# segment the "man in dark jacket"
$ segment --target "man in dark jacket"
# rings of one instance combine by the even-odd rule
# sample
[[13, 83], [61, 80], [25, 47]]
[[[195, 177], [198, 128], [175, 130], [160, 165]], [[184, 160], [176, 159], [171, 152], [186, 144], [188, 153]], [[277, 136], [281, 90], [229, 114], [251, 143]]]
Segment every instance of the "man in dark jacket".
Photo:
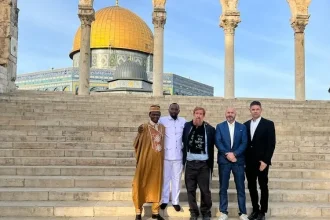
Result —
[[[275, 128], [274, 123], [271, 121], [261, 117], [262, 108], [261, 107], [261, 103], [258, 101], [253, 101], [250, 105], [250, 110], [252, 119], [244, 123], [247, 129], [248, 141], [248, 146], [246, 152], [246, 175], [248, 183], [248, 187], [250, 194], [253, 210], [253, 211], [249, 217], [250, 220], [265, 220], [265, 214], [268, 209], [268, 199], [269, 195], [268, 186], [268, 176], [269, 166], [271, 165], [271, 161], [275, 148], [276, 141]], [[260, 186], [261, 194], [260, 206], [259, 206], [257, 186], [257, 178]]]
[[215, 128], [204, 121], [205, 113], [205, 109], [200, 107], [196, 107], [193, 112], [193, 120], [185, 124], [183, 132], [183, 163], [185, 167], [185, 184], [187, 189], [188, 201], [191, 215], [190, 220], [197, 220], [199, 215], [199, 211], [196, 199], [196, 193], [197, 185], [199, 186], [201, 194], [201, 201], [200, 210], [204, 220], [209, 220], [211, 217], [211, 212], [212, 202], [210, 188], [210, 183], [214, 162], [214, 150], [215, 132]]

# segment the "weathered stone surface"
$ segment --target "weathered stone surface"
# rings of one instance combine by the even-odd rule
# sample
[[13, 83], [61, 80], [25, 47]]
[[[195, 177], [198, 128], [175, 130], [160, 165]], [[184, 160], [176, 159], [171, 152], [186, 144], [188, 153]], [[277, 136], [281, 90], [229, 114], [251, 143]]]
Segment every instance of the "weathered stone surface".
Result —
[[[215, 125], [224, 119], [220, 115], [225, 107], [231, 104], [239, 106], [240, 122], [248, 119], [249, 115], [246, 109], [250, 101], [238, 99], [234, 101], [217, 98], [166, 97], [153, 99], [129, 96], [111, 97], [80, 97], [64, 94], [28, 92], [19, 92], [8, 95], [0, 96], [0, 165], [0, 201], [0, 210], [6, 208], [5, 215], [14, 211], [13, 207], [19, 207], [26, 211], [14, 214], [24, 220], [46, 215], [48, 210], [52, 210], [47, 218], [52, 219], [56, 214], [59, 220], [72, 218], [77, 220], [101, 217], [118, 220], [121, 218], [134, 216], [134, 209], [131, 200], [131, 186], [135, 168], [134, 150], [131, 144], [137, 132], [137, 126], [147, 120], [147, 105], [157, 102], [163, 106], [165, 116], [168, 104], [175, 101], [181, 104], [181, 114], [190, 120], [192, 110], [196, 103], [200, 103], [207, 108], [208, 121]], [[326, 102], [317, 102], [313, 101], [304, 103], [286, 100], [263, 100], [265, 117], [275, 120], [277, 132], [277, 143], [272, 166], [269, 173], [270, 207], [267, 219], [285, 220], [290, 219], [294, 220], [294, 215], [311, 217], [316, 220], [324, 220], [328, 218], [330, 184], [329, 138], [330, 134], [329, 117], [330, 104]], [[189, 217], [184, 181], [182, 181], [181, 202], [185, 210], [177, 214], [172, 208], [160, 213], [173, 219], [185, 219]], [[229, 188], [229, 212], [232, 218], [237, 219], [237, 199], [234, 181], [231, 176]], [[219, 215], [218, 207], [218, 167], [216, 163], [211, 185], [214, 204], [212, 211], [214, 217]], [[128, 102], [133, 103], [134, 111], [124, 111]], [[248, 190], [246, 190], [248, 211], [252, 210]], [[151, 215], [150, 205], [146, 205], [147, 217]], [[112, 109], [119, 114], [117, 115], [101, 109]], [[96, 118], [92, 111], [101, 112]], [[117, 108], [115, 102], [119, 103]]]

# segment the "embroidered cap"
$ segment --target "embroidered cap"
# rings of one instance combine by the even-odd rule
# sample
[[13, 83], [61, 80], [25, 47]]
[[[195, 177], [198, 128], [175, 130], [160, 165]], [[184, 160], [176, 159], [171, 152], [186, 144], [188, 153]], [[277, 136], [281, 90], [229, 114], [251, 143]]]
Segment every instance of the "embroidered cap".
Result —
[[150, 108], [150, 112], [160, 112], [160, 106], [158, 105], [151, 105]]

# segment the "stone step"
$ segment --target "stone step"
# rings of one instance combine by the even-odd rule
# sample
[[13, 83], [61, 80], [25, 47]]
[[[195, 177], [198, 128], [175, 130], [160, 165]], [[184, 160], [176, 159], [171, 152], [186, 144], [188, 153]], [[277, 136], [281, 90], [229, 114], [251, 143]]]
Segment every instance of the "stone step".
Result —
[[[129, 188], [77, 188], [0, 188], [0, 201], [132, 201], [132, 190]], [[330, 190], [270, 190], [269, 195], [269, 202], [330, 202]], [[237, 198], [236, 189], [229, 189], [228, 192], [229, 202], [237, 202]], [[219, 189], [212, 189], [211, 192], [213, 202], [219, 202]], [[187, 196], [186, 189], [182, 187], [180, 195], [180, 201], [182, 202], [187, 201]], [[249, 190], [246, 190], [246, 196], [247, 202], [250, 202]], [[200, 193], [197, 189], [197, 200], [200, 201]]]
[[[43, 125], [30, 125], [28, 123], [35, 120], [16, 120], [27, 124], [23, 125], [15, 125], [15, 121], [11, 121], [6, 119], [2, 120], [0, 119], [3, 123], [0, 127], [1, 133], [7, 132], [5, 133], [8, 135], [12, 132], [17, 135], [21, 134], [22, 135], [78, 135], [89, 132], [88, 135], [98, 134], [104, 131], [108, 136], [109, 132], [114, 133], [118, 132], [121, 133], [137, 133], [137, 127], [135, 126], [129, 125], [125, 127], [112, 126], [112, 124], [106, 124], [103, 126], [69, 126], [71, 125], [65, 126], [59, 126], [59, 121], [52, 119], [48, 120], [44, 120], [45, 123], [50, 123], [54, 121], [57, 122], [56, 125], [47, 124]], [[329, 130], [330, 128], [328, 125], [323, 127], [309, 131], [303, 131], [302, 128], [298, 128], [294, 126], [293, 127], [289, 127], [285, 125], [276, 126], [276, 131], [286, 131], [286, 132], [290, 131], [295, 130], [303, 132], [323, 132]], [[117, 118], [115, 122], [122, 121], [120, 118]], [[309, 126], [308, 124], [304, 126]]]
[[80, 150], [78, 149], [103, 150], [113, 150], [117, 149], [120, 150], [131, 149], [133, 148], [132, 143], [133, 142], [129, 142], [125, 143], [126, 142], [118, 143], [114, 142], [110, 143], [90, 142], [86, 143], [82, 142], [2, 142], [0, 145], [0, 150], [3, 149], [41, 149], [39, 150], [46, 149], [75, 149]]
[[[133, 148], [125, 150], [90, 150], [84, 149], [80, 150], [74, 149], [66, 149], [68, 150], [60, 149], [0, 149], [0, 157], [93, 157], [120, 158], [124, 159], [129, 158], [134, 158], [135, 154]], [[330, 161], [330, 154], [317, 154], [295, 153], [279, 153], [275, 152], [273, 157], [273, 161], [286, 161], [290, 160], [297, 161]], [[217, 155], [217, 151], [215, 151], [215, 156]], [[215, 161], [218, 159], [215, 157]]]
[[[124, 216], [131, 217], [135, 216], [135, 210], [132, 202], [125, 202], [111, 201], [107, 202], [101, 201], [85, 201], [69, 202], [61, 201], [63, 202], [43, 201], [18, 201], [12, 202], [6, 201], [4, 202], [0, 202], [0, 216], [5, 217], [17, 216], [26, 217], [93, 217]], [[273, 217], [286, 217], [291, 219], [291, 217], [312, 217], [323, 218], [330, 217], [330, 203], [294, 203], [274, 202], [269, 204], [269, 211], [266, 216]], [[188, 204], [186, 203], [182, 203], [182, 212], [176, 212], [173, 208], [168, 208], [165, 210], [160, 212], [161, 215], [167, 217], [189, 217]], [[233, 217], [237, 216], [238, 210], [236, 203], [229, 203], [229, 215]], [[212, 208], [212, 216], [215, 217], [220, 215], [218, 208], [219, 204], [214, 202]], [[151, 216], [151, 208], [149, 204], [144, 207], [144, 216]], [[247, 208], [248, 212], [251, 212], [251, 207], [248, 203]]]
[[[134, 137], [135, 139], [136, 133], [133, 133], [122, 136], [114, 135], [104, 136], [100, 135], [92, 136], [76, 136], [72, 135], [66, 136], [39, 136], [35, 135], [31, 136], [21, 135], [0, 135], [0, 141], [3, 142], [90, 142], [113, 143], [133, 143]], [[297, 141], [308, 142], [308, 141], [315, 142], [330, 142], [330, 135], [315, 136], [311, 136], [289, 135], [288, 136], [282, 135], [277, 136], [278, 141], [294, 141], [299, 142]], [[126, 125], [122, 124], [123, 128]]]
[[[138, 132], [92, 132], [87, 131], [83, 132], [69, 132], [73, 134], [69, 134], [67, 131], [66, 134], [60, 134], [60, 131], [55, 131], [39, 132], [43, 134], [32, 133], [32, 130], [29, 135], [24, 131], [4, 131], [0, 136], [0, 141], [3, 142], [82, 142], [80, 141], [97, 142], [128, 143], [133, 143], [134, 140]], [[317, 136], [315, 135], [306, 136], [294, 135], [280, 135], [277, 137], [278, 141], [284, 142], [285, 141], [306, 142], [329, 142], [330, 135]], [[305, 147], [298, 144], [298, 146], [292, 146], [292, 148], [297, 147]], [[277, 147], [282, 145], [277, 144]]]
[[[132, 98], [127, 96], [111, 97], [104, 99], [99, 97], [91, 99], [90, 97], [84, 97], [80, 99], [75, 98], [73, 99], [59, 99], [51, 97], [39, 97], [37, 96], [25, 99], [24, 101], [24, 97], [20, 97], [15, 99], [7, 99], [1, 96], [0, 101], [1, 104], [6, 107], [13, 107], [22, 108], [35, 106], [41, 108], [46, 108], [60, 109], [64, 107], [69, 108], [85, 107], [91, 104], [89, 108], [102, 107], [108, 107], [103, 109], [106, 110], [113, 108], [126, 108], [128, 103], [134, 107], [147, 108], [152, 104], [159, 104], [164, 111], [174, 99], [147, 97], [141, 97], [141, 99]], [[301, 104], [297, 102], [278, 101], [270, 98], [269, 101], [261, 100], [265, 112], [281, 112], [285, 115], [291, 112], [295, 112], [297, 114], [308, 113], [312, 115], [325, 111], [330, 108], [329, 102], [313, 101], [315, 102]], [[206, 99], [206, 97], [182, 97], [176, 96], [177, 100], [183, 110], [197, 106], [203, 106], [215, 111], [226, 107], [233, 104], [235, 108], [247, 110], [251, 100], [244, 101], [241, 97], [234, 100], [225, 100], [218, 97], [213, 97], [210, 99]], [[116, 105], [111, 105], [111, 103], [116, 103]], [[127, 109], [127, 111], [132, 111], [131, 109]]]
[[[2, 166], [0, 169], [0, 175], [14, 175], [37, 176], [87, 176], [85, 175], [94, 176], [133, 176], [135, 171], [135, 167], [119, 167], [99, 166], [95, 167], [91, 166], [27, 166]], [[306, 179], [330, 179], [330, 174], [329, 170], [323, 169], [292, 169], [276, 168], [272, 168], [268, 176], [273, 178]], [[214, 178], [218, 176], [218, 170], [219, 169], [215, 168], [213, 174]]]
[[[149, 120], [147, 112], [145, 116], [139, 117], [130, 118], [129, 116], [123, 116], [111, 119], [112, 118], [94, 117], [93, 112], [87, 113], [91, 116], [79, 117], [77, 115], [83, 114], [79, 112], [74, 112], [72, 117], [63, 117], [60, 112], [57, 117], [50, 116], [45, 119], [44, 116], [33, 118], [31, 116], [17, 119], [8, 119], [6, 116], [4, 119], [0, 119], [0, 125], [11, 125], [22, 126], [26, 125], [35, 126], [47, 126], [45, 125], [54, 126], [102, 126], [125, 127], [135, 127], [137, 128], [140, 124], [145, 123]], [[284, 128], [287, 124], [293, 125], [299, 120], [300, 122], [300, 126], [321, 126], [325, 127], [329, 125], [330, 120], [326, 120], [330, 117], [320, 118], [312, 123], [314, 124], [306, 123], [301, 123], [302, 119], [293, 119], [289, 120], [285, 118], [278, 118], [275, 120], [273, 119], [279, 116], [273, 115], [268, 116], [264, 115], [264, 117], [272, 119], [275, 123], [276, 127], [279, 126]], [[324, 129], [310, 131], [301, 131], [300, 129], [290, 130], [288, 129], [284, 131], [290, 132], [289, 134], [300, 134], [301, 132], [304, 134], [315, 134], [319, 135], [326, 134], [330, 132]], [[208, 122], [215, 127], [219, 123], [223, 121], [223, 119], [210, 116], [206, 116], [204, 120]], [[243, 123], [251, 117], [247, 116], [237, 120]], [[279, 128], [278, 132], [285, 135], [283, 130]], [[188, 120], [191, 120], [191, 117], [184, 117]], [[304, 119], [307, 120], [312, 120], [310, 119]], [[282, 123], [285, 121], [287, 123]]]
[[[28, 142], [24, 141], [14, 142], [2, 142], [0, 145], [0, 149], [38, 149], [42, 150], [51, 149], [64, 149], [87, 150], [132, 150], [132, 142], [122, 142], [113, 142], [109, 143], [95, 142], [75, 142], [71, 141], [65, 142], [51, 142], [50, 143], [48, 139], [47, 142]], [[276, 148], [275, 153], [293, 153], [328, 154], [330, 147], [330, 142], [326, 141], [279, 141]]]
[[[131, 188], [132, 184], [133, 176], [0, 176], [0, 187], [16, 187], [39, 188], [43, 188], [47, 187], [50, 188]], [[297, 179], [269, 178], [269, 188], [272, 189], [311, 190], [330, 190], [330, 180], [324, 179]], [[211, 182], [212, 188], [217, 189], [219, 188], [219, 181], [217, 177], [214, 177]], [[230, 178], [230, 190], [235, 188], [234, 180]], [[182, 186], [184, 186], [184, 181], [182, 181]]]
[[[2, 125], [5, 129], [1, 129], [1, 135], [24, 136], [28, 135], [29, 136], [102, 136], [116, 136], [120, 135], [124, 137], [135, 137], [137, 133], [138, 126], [134, 127], [125, 127], [110, 129], [107, 131], [103, 131], [87, 130], [88, 128], [85, 130], [71, 130], [72, 127], [66, 128], [65, 125], [61, 126], [64, 122], [59, 121], [59, 127], [55, 130], [51, 130], [45, 129], [45, 126], [38, 127], [33, 126], [36, 121], [32, 120], [18, 120], [16, 121], [10, 121], [8, 127], [7, 126]], [[278, 129], [276, 132], [279, 135], [285, 137], [295, 136], [306, 135], [317, 136], [321, 137], [330, 134], [330, 131], [300, 131], [299, 129], [291, 130]], [[23, 131], [24, 127], [17, 129], [17, 123], [23, 123], [30, 126], [24, 130]], [[111, 127], [113, 123], [123, 123], [125, 120], [116, 119], [107, 125]], [[92, 129], [98, 126], [98, 120], [94, 120], [90, 122], [95, 124], [91, 126], [91, 130]], [[79, 125], [77, 120], [74, 124], [78, 126], [82, 125], [82, 126], [86, 126], [86, 121], [81, 121]], [[115, 131], [117, 129], [125, 130], [127, 131]], [[35, 129], [31, 129], [31, 123], [32, 125]], [[105, 123], [102, 119], [101, 123]], [[9, 131], [7, 129], [9, 127]]]
[[[215, 106], [218, 105], [226, 105], [230, 104], [234, 101], [235, 103], [244, 105], [248, 105], [253, 99], [247, 98], [238, 98], [234, 100], [228, 100], [224, 99], [220, 97], [208, 97], [178, 96], [167, 96], [158, 98], [145, 96], [125, 95], [122, 94], [118, 95], [110, 95], [94, 94], [90, 96], [86, 96], [82, 97], [69, 95], [70, 94], [54, 95], [46, 95], [38, 93], [36, 94], [21, 94], [6, 96], [7, 95], [2, 95], [0, 100], [5, 103], [14, 103], [18, 102], [25, 103], [42, 103], [45, 101], [49, 101], [62, 103], [65, 102], [72, 103], [76, 102], [81, 103], [88, 102], [106, 104], [110, 101], [116, 101], [120, 104], [127, 100], [138, 103], [155, 103], [155, 101], [158, 103], [163, 102], [167, 104], [177, 100], [179, 104], [207, 104]], [[270, 105], [275, 106], [280, 108], [277, 109], [283, 109], [279, 107], [283, 107], [286, 106], [290, 107], [294, 106], [301, 107], [309, 107], [315, 111], [319, 110], [319, 108], [329, 108], [329, 101], [312, 101], [300, 102], [292, 100], [286, 99], [259, 99], [263, 104], [265, 106]], [[193, 101], [197, 103], [191, 102]]]
[[[134, 157], [130, 158], [117, 158], [95, 157], [44, 157], [40, 158], [32, 157], [0, 157], [0, 165], [5, 166], [13, 166], [17, 165], [28, 166], [50, 166], [57, 165], [74, 166], [78, 165], [85, 166], [136, 166], [136, 161]], [[272, 168], [286, 168], [309, 169], [330, 169], [330, 161], [296, 161], [289, 160], [285, 161], [272, 161]], [[214, 166], [215, 168], [218, 166], [216, 162]]]
[[[91, 107], [89, 103], [84, 106], [77, 107], [77, 105], [70, 106], [64, 105], [47, 106], [47, 109], [44, 104], [39, 106], [35, 105], [27, 106], [20, 104], [20, 106], [12, 106], [12, 107], [4, 105], [0, 112], [2, 116], [17, 118], [24, 117], [53, 117], [60, 118], [61, 114], [64, 117], [72, 117], [81, 118], [85, 116], [99, 118], [109, 118], [115, 119], [115, 116], [122, 117], [127, 117], [132, 119], [140, 117], [144, 118], [148, 118], [148, 110], [145, 105], [140, 105], [134, 106], [134, 104], [130, 104], [134, 110], [127, 110], [127, 103], [123, 107], [117, 106], [116, 107], [110, 106], [97, 106]], [[327, 120], [330, 114], [327, 109], [324, 110], [317, 113], [310, 113], [304, 112], [298, 113], [289, 109], [285, 109], [285, 112], [266, 109], [263, 114], [264, 116], [273, 118], [275, 122], [283, 121], [280, 119], [285, 119], [285, 121], [297, 121], [297, 115], [303, 115], [299, 117], [304, 120], [304, 115], [308, 115], [308, 117], [314, 121], [304, 121], [310, 124], [323, 121], [321, 119]], [[208, 118], [217, 119], [218, 122], [222, 122], [226, 119], [222, 115], [225, 110], [225, 106], [220, 106], [219, 108], [208, 110], [206, 115]], [[249, 113], [244, 106], [243, 108], [237, 108], [237, 120], [240, 121], [250, 119]], [[195, 106], [181, 106], [180, 116], [187, 118], [192, 118], [191, 111]], [[166, 108], [162, 110], [162, 115], [168, 115]], [[112, 111], [105, 110], [111, 108]], [[82, 114], [77, 115], [77, 111]]]
[[[135, 216], [124, 217], [122, 216], [108, 216], [106, 217], [30, 217], [0, 217], [0, 220], [131, 220], [135, 218]], [[188, 220], [191, 218], [189, 217], [164, 217], [164, 219], [169, 220]], [[282, 218], [276, 217], [267, 217], [267, 220], [287, 220], [287, 218], [286, 217]], [[296, 218], [290, 217], [290, 220], [308, 220], [311, 218], [302, 218], [304, 217]], [[329, 220], [327, 219], [329, 218], [325, 217], [324, 218], [320, 217], [321, 218], [313, 218], [313, 220]], [[148, 217], [144, 215], [143, 220], [152, 220], [151, 216]], [[229, 217], [228, 220], [236, 220], [239, 218], [237, 217]], [[217, 217], [212, 217], [211, 220], [216, 220], [219, 218]], [[198, 219], [202, 219], [200, 216]]]
[[60, 149], [55, 150], [53, 149], [18, 149], [13, 150], [11, 149], [1, 149], [0, 152], [0, 157], [96, 157], [119, 158], [130, 158], [134, 157], [134, 150], [86, 150], [66, 149], [68, 150]]
[[14, 135], [0, 135], [0, 142], [89, 142], [110, 143], [133, 143], [135, 136], [130, 137], [112, 136], [113, 137], [105, 136], [36, 136]]

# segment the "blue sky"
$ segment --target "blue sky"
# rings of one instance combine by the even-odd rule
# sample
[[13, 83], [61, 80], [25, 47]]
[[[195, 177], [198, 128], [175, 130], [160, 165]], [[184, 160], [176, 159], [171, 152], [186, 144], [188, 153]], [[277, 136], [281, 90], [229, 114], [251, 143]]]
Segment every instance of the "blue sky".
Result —
[[[236, 30], [235, 43], [235, 97], [282, 98], [294, 99], [294, 35], [289, 21], [291, 14], [286, 0], [239, 0], [239, 7], [242, 21]], [[224, 74], [224, 32], [219, 26], [219, 18], [221, 11], [220, 0], [167, 0], [167, 20], [165, 32], [165, 59], [164, 71], [181, 75], [210, 85], [214, 87], [216, 96], [223, 96]], [[18, 74], [73, 66], [68, 54], [71, 49], [75, 33], [80, 24], [77, 14], [77, 8], [78, 0], [19, 0], [18, 5], [20, 9], [19, 20], [19, 35]], [[306, 62], [306, 99], [329, 100], [330, 95], [327, 91], [330, 86], [330, 46], [329, 42], [330, 34], [330, 0], [312, 0], [309, 11], [311, 15], [309, 24], [305, 30]], [[144, 19], [152, 30], [152, 0], [120, 0], [120, 6], [130, 9]], [[115, 0], [94, 0], [95, 11], [115, 4]]]

